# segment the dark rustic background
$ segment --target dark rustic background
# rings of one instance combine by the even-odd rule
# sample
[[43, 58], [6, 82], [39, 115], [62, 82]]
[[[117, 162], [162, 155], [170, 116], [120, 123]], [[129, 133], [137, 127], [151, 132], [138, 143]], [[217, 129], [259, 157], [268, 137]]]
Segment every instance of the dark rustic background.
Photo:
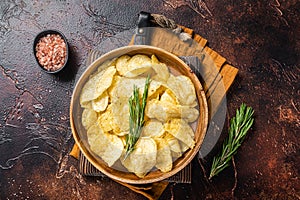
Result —
[[[201, 0], [197, 1], [181, 0], [124, 1], [120, 0], [85, 1], [49, 0], [45, 1], [1, 0], [0, 5], [0, 181], [0, 199], [145, 199], [141, 196], [111, 180], [81, 176], [78, 172], [77, 161], [67, 155], [74, 143], [69, 124], [69, 104], [77, 71], [83, 66], [89, 50], [93, 49], [106, 39], [120, 32], [134, 28], [140, 11], [162, 14], [182, 25], [191, 28], [209, 41], [209, 46], [225, 57], [233, 65], [239, 69], [239, 74], [227, 97], [228, 105], [228, 115], [233, 116], [236, 110], [243, 101], [255, 109], [255, 123], [235, 158], [235, 167], [231, 166], [210, 182], [205, 179], [213, 156], [220, 150], [221, 144], [227, 132], [228, 121], [225, 125], [222, 136], [216, 147], [200, 164], [198, 160], [193, 161], [193, 184], [170, 184], [160, 199], [300, 199], [300, 182], [299, 178], [300, 160], [299, 128], [300, 124], [299, 80], [300, 76], [300, 2], [296, 0], [268, 0], [264, 1], [248, 0], [233, 1]], [[70, 61], [65, 72], [57, 75], [50, 75], [41, 71], [34, 60], [32, 43], [36, 34], [45, 29], [57, 29], [63, 32], [67, 38], [70, 46]]]

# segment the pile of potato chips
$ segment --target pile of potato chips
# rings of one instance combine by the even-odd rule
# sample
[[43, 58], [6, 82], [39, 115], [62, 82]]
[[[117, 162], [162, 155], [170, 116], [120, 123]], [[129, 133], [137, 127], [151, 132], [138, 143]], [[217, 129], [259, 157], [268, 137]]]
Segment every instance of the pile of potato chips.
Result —
[[[155, 55], [150, 56], [139, 54], [132, 56], [124, 55], [118, 58], [103, 63], [94, 74], [90, 76], [82, 89], [80, 97], [80, 104], [83, 109], [82, 116], [82, 124], [87, 131], [88, 142], [92, 151], [100, 157], [108, 166], [112, 167], [118, 161], [130, 172], [135, 173], [138, 177], [142, 178], [151, 170], [156, 168], [164, 172], [170, 171], [174, 160], [178, 158], [187, 150], [194, 147], [195, 143], [194, 138], [194, 132], [190, 125], [197, 120], [199, 115], [198, 106], [194, 85], [190, 79], [183, 75], [173, 75], [166, 64], [159, 61]], [[124, 154], [125, 140], [126, 136], [129, 132], [129, 107], [128, 100], [133, 92], [133, 85], [137, 86], [141, 96], [142, 94], [146, 78], [149, 74], [151, 78], [145, 114], [145, 121], [141, 136], [136, 144], [133, 152], [124, 160]]]

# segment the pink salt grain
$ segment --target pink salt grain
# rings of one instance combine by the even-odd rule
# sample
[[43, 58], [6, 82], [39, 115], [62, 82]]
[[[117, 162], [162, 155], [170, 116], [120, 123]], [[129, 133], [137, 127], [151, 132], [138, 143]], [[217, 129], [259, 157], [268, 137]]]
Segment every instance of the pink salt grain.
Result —
[[66, 62], [66, 45], [64, 41], [59, 34], [48, 34], [40, 39], [36, 46], [36, 56], [40, 65], [42, 65], [45, 70], [50, 71], [56, 71], [63, 67], [65, 62]]

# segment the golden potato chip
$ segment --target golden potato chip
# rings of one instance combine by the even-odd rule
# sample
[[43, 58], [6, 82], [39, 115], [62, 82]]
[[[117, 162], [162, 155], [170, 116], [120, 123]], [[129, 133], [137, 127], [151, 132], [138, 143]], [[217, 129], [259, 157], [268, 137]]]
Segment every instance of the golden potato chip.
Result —
[[96, 99], [92, 100], [91, 105], [92, 105], [92, 109], [97, 112], [99, 112], [103, 111], [107, 108], [109, 100], [109, 97], [107, 91], [105, 91]]
[[116, 70], [114, 66], [112, 66], [103, 71], [104, 72], [100, 79], [96, 84], [96, 91], [95, 91], [98, 95], [99, 96], [111, 86], [113, 79], [114, 74], [115, 76]]
[[152, 69], [152, 64], [151, 60], [148, 56], [139, 54], [135, 55], [129, 60], [127, 64], [128, 70], [124, 75], [126, 77], [135, 77], [140, 75]]
[[88, 102], [83, 102], [81, 105], [82, 108], [92, 109], [92, 106], [91, 101], [86, 101]]
[[147, 102], [147, 104], [145, 110], [145, 115], [150, 118], [152, 119], [156, 119], [162, 122], [165, 122], [167, 118], [167, 115], [163, 108], [160, 104], [158, 99], [152, 99], [151, 101]]
[[156, 99], [152, 99], [152, 100], [148, 102], [146, 108], [145, 112], [148, 117], [154, 119], [156, 119], [162, 122], [165, 122], [170, 119], [175, 118], [182, 118], [186, 120], [188, 122], [193, 122], [198, 118], [199, 112], [197, 109], [189, 107], [190, 106], [182, 106], [173, 104], [167, 101], [160, 101]]
[[175, 95], [170, 89], [166, 89], [164, 93], [161, 96], [160, 101], [162, 102], [166, 102], [176, 105], [180, 104], [179, 103]]
[[170, 148], [172, 157], [176, 159], [180, 157], [182, 154], [181, 147], [179, 142], [177, 138], [174, 137], [174, 136], [167, 132], [167, 134], [166, 132], [163, 138], [168, 144]]
[[114, 59], [106, 61], [98, 67], [97, 71], [100, 72], [111, 66], [115, 66], [116, 64], [116, 59]]
[[195, 144], [195, 141], [194, 141], [192, 136], [190, 136], [195, 134], [189, 124], [182, 119], [177, 119], [175, 118], [170, 120], [164, 125], [165, 132], [166, 131], [171, 134], [179, 140], [186, 144], [187, 145], [191, 148], [193, 148]]
[[157, 147], [155, 142], [152, 138], [146, 137], [141, 137], [136, 144], [134, 149], [125, 160], [123, 158], [124, 154], [120, 159], [124, 167], [130, 172], [131, 172], [135, 173], [138, 177], [142, 178], [154, 167], [156, 163]]
[[181, 105], [194, 105], [196, 100], [196, 95], [194, 86], [192, 82], [187, 76], [181, 75], [177, 76], [171, 75], [170, 76], [167, 82], [167, 86], [170, 88], [175, 95], [179, 101]]
[[110, 104], [104, 112], [99, 115], [98, 119], [98, 123], [100, 127], [104, 132], [108, 132], [113, 130], [113, 118], [111, 104]]
[[155, 141], [157, 145], [157, 150], [156, 163], [155, 167], [162, 171], [163, 172], [167, 172], [171, 171], [172, 167], [172, 163], [173, 163], [172, 159], [171, 152], [170, 148], [167, 142], [164, 140], [160, 138], [156, 138]]
[[[166, 65], [164, 64], [155, 64], [151, 66], [153, 67], [152, 68], [158, 73], [151, 78], [154, 80], [164, 82], [164, 83], [167, 82], [167, 81], [169, 77], [169, 73], [170, 72], [166, 71], [166, 67], [168, 69]], [[162, 72], [159, 72], [160, 71]]]
[[190, 123], [196, 121], [199, 115], [199, 113], [198, 109], [192, 107], [186, 106], [180, 106], [180, 109], [181, 117], [186, 120], [186, 121]]
[[124, 147], [122, 140], [117, 136], [106, 133], [104, 133], [102, 129], [98, 126], [94, 125], [89, 128], [87, 132], [88, 142], [92, 151], [100, 157], [110, 167], [119, 159], [122, 154]]
[[113, 77], [116, 72], [116, 70], [114, 66], [112, 66], [101, 72], [98, 72], [90, 78], [84, 86], [83, 86], [80, 97], [80, 102], [81, 106], [84, 102], [87, 102], [93, 100], [97, 98], [106, 90], [107, 90], [112, 83]]
[[92, 75], [89, 79], [85, 84], [82, 89], [80, 96], [80, 105], [83, 106], [84, 104], [85, 103], [97, 98], [99, 96], [96, 92], [96, 86], [98, 82], [101, 78], [104, 72], [97, 72], [96, 74]]
[[113, 92], [115, 89], [119, 84], [121, 77], [122, 76], [115, 75], [113, 78], [112, 84], [111, 85], [107, 90], [110, 97], [114, 96], [113, 95]]
[[128, 98], [126, 97], [121, 97], [117, 99], [114, 99], [111, 105], [112, 105], [112, 113], [113, 123], [117, 126], [112, 128], [114, 128], [116, 132], [125, 132], [129, 130], [129, 107]]
[[189, 149], [189, 146], [184, 143], [180, 141], [179, 142], [181, 149], [182, 153], [183, 153]]
[[122, 56], [118, 58], [117, 57], [116, 64], [116, 68], [119, 74], [123, 76], [123, 75], [129, 71], [128, 66], [128, 62], [131, 58], [131, 57], [127, 55], [124, 55]]
[[81, 117], [82, 124], [85, 128], [86, 130], [91, 126], [97, 122], [97, 114], [94, 110], [86, 108], [86, 109], [83, 110], [82, 115], [82, 119]]
[[[146, 79], [144, 77], [132, 79], [131, 78], [127, 78], [121, 77], [116, 87], [111, 91], [111, 95], [112, 101], [113, 101], [119, 98], [129, 98], [132, 94], [133, 90], [133, 86], [136, 85], [139, 90], [140, 95], [142, 95], [143, 92]], [[158, 90], [161, 85], [161, 83], [153, 80], [150, 83], [148, 91], [148, 96], [150, 96]]]
[[150, 121], [146, 121], [142, 130], [141, 136], [148, 137], [159, 137], [163, 135], [164, 133], [163, 125], [160, 121], [154, 120], [148, 120]]
[[154, 54], [151, 56], [151, 60], [152, 64], [160, 64], [161, 63], [155, 55]]

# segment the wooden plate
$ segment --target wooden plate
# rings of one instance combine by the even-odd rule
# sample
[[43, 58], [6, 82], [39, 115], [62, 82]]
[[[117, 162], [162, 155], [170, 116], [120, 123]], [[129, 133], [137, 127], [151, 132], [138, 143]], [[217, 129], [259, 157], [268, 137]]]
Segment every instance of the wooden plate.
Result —
[[[105, 54], [96, 60], [87, 68], [78, 81], [73, 92], [70, 107], [70, 120], [73, 136], [82, 153], [96, 168], [109, 177], [122, 182], [134, 184], [142, 184], [151, 183], [163, 180], [175, 174], [181, 170], [192, 161], [192, 160], [198, 152], [205, 136], [208, 123], [208, 108], [205, 93], [201, 84], [197, 77], [187, 65], [180, 59], [176, 56], [162, 49], [155, 47], [143, 45], [135, 45], [133, 46], [128, 46], [116, 49], [110, 52]], [[99, 66], [104, 62], [126, 54], [131, 56], [137, 54], [144, 54], [150, 56], [154, 53], [160, 61], [167, 64], [172, 72], [179, 73], [189, 77], [192, 81], [195, 87], [198, 100], [200, 116], [195, 124], [195, 147], [184, 153], [183, 156], [176, 160], [173, 164], [172, 170], [166, 173], [157, 170], [149, 172], [144, 178], [138, 178], [135, 174], [119, 170], [109, 167], [97, 156], [90, 150], [87, 140], [86, 132], [81, 123], [81, 117], [82, 109], [80, 106], [79, 99], [82, 88], [89, 78], [90, 75], [94, 73], [98, 66]]]

